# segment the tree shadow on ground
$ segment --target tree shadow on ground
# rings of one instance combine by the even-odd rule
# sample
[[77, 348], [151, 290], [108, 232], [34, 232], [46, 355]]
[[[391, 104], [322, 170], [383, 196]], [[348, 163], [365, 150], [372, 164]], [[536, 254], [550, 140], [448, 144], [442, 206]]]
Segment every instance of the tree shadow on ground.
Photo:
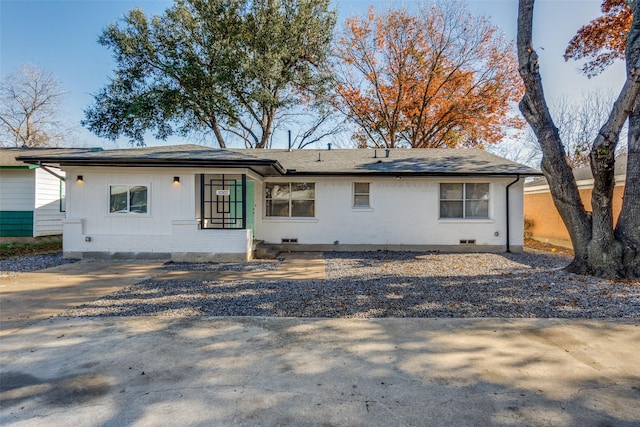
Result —
[[[34, 421], [58, 424], [84, 420], [86, 425], [156, 424], [162, 421], [186, 425], [425, 425], [604, 425], [631, 426], [640, 421], [638, 380], [634, 359], [637, 352], [627, 341], [640, 342], [638, 325], [605, 321], [581, 321], [568, 324], [558, 320], [524, 320], [398, 319], [367, 320], [244, 318], [136, 319], [60, 319], [40, 324], [7, 338], [0, 353], [3, 379], [7, 373], [30, 375], [29, 380], [2, 386], [1, 424]], [[75, 399], [73, 385], [53, 396], [53, 390], [60, 381], [72, 384], [94, 377], [97, 386], [85, 383], [86, 390], [100, 390]]]
[[[197, 281], [193, 280], [147, 280], [64, 313], [71, 316], [135, 316], [139, 315], [188, 316], [240, 316], [381, 318], [386, 317], [494, 317], [517, 318], [523, 317], [544, 318], [608, 318], [637, 316], [640, 299], [640, 286], [592, 279], [566, 273], [555, 268], [562, 261], [555, 257], [548, 260], [536, 255], [537, 266], [526, 265], [528, 258], [517, 254], [491, 255], [519, 262], [491, 268], [487, 274], [473, 274], [473, 264], [466, 274], [451, 274], [451, 269], [436, 266], [443, 257], [462, 257], [458, 254], [434, 254], [394, 253], [366, 256], [350, 255], [352, 275], [337, 271], [330, 274], [327, 280], [278, 281], [274, 280]], [[432, 275], [406, 275], [415, 262], [436, 264]], [[481, 264], [485, 258], [467, 255], [464, 262]], [[385, 270], [386, 265], [395, 266], [406, 263], [403, 268]]]
[[[187, 425], [346, 425], [361, 426], [414, 425], [528, 425], [633, 426], [640, 422], [640, 379], [636, 365], [640, 336], [637, 318], [618, 320], [515, 319], [519, 317], [545, 317], [550, 306], [555, 317], [588, 317], [597, 292], [608, 291], [612, 302], [597, 312], [611, 317], [624, 316], [624, 308], [639, 304], [637, 289], [608, 283], [586, 289], [576, 276], [549, 270], [532, 281], [529, 267], [523, 262], [519, 269], [480, 275], [400, 276], [390, 273], [376, 277], [345, 276], [333, 281], [246, 282], [146, 281], [89, 303], [84, 309], [105, 309], [102, 318], [59, 318], [46, 320], [3, 337], [0, 349], [0, 424], [27, 423], [106, 425], [159, 424], [166, 422]], [[517, 310], [533, 300], [545, 312]], [[343, 317], [390, 317], [411, 317], [411, 319], [347, 319]], [[377, 261], [354, 259], [363, 271]], [[483, 314], [511, 319], [480, 318]], [[83, 317], [81, 306], [74, 313]], [[209, 317], [243, 315], [247, 317]]]

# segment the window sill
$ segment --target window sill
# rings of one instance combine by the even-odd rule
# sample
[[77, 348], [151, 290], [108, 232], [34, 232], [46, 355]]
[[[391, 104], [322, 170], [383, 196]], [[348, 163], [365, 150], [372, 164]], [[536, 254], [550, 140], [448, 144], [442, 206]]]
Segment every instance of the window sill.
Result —
[[107, 218], [150, 218], [153, 216], [150, 214], [146, 214], [126, 213], [109, 213], [111, 214], [107, 214]]
[[495, 220], [488, 218], [490, 219], [469, 218], [471, 219], [461, 218], [439, 218], [438, 221], [440, 223], [495, 223]]
[[299, 223], [315, 223], [319, 222], [317, 218], [313, 217], [314, 218], [296, 217], [264, 217], [263, 220], [264, 222], [283, 223], [292, 223], [290, 222]]
[[352, 207], [352, 211], [355, 212], [373, 212], [374, 210], [373, 208], [369, 207]]

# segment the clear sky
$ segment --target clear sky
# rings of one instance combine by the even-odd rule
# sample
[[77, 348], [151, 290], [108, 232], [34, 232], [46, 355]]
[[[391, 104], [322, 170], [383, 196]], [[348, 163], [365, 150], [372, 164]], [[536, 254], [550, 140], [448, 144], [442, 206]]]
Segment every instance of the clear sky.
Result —
[[[92, 95], [107, 83], [114, 67], [111, 52], [97, 43], [98, 36], [105, 27], [121, 18], [126, 12], [134, 8], [142, 8], [148, 14], [160, 14], [171, 5], [172, 1], [139, 0], [0, 0], [0, 74], [12, 72], [25, 63], [31, 63], [50, 71], [60, 80], [63, 90], [68, 92], [64, 106], [65, 115], [80, 128], [77, 134], [78, 144], [108, 148], [127, 146], [126, 139], [115, 143], [98, 138], [79, 125], [84, 109], [93, 102]], [[537, 0], [534, 20], [534, 43], [539, 55], [545, 91], [550, 100], [565, 96], [580, 98], [583, 92], [599, 87], [618, 92], [624, 81], [624, 64], [618, 63], [600, 76], [588, 79], [579, 73], [577, 62], [565, 63], [562, 57], [566, 45], [580, 27], [600, 14], [600, 0]], [[469, 9], [474, 13], [487, 15], [504, 33], [508, 39], [516, 39], [517, 0], [468, 0]], [[370, 1], [352, 0], [332, 0], [339, 11], [339, 26], [347, 16], [364, 14], [370, 5], [379, 10], [399, 6], [415, 7], [421, 2], [405, 0]], [[168, 142], [147, 140], [147, 146], [184, 142], [172, 137]], [[281, 139], [286, 147], [286, 133], [281, 131]]]

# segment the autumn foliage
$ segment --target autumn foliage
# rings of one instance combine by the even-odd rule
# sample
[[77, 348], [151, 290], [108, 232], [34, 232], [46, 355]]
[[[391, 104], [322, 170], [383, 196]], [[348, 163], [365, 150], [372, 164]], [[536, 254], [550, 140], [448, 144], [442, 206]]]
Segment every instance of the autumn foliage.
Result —
[[603, 15], [595, 19], [580, 29], [570, 42], [564, 54], [565, 60], [574, 60], [589, 59], [582, 67], [583, 73], [590, 77], [597, 75], [617, 59], [624, 59], [625, 55], [626, 38], [632, 23], [633, 16], [631, 10], [624, 0], [604, 0], [601, 7]]
[[412, 14], [404, 9], [377, 14], [370, 7], [367, 16], [348, 19], [336, 44], [338, 85], [335, 104], [358, 128], [355, 137], [361, 146], [409, 147], [420, 148], [453, 147], [479, 147], [496, 142], [503, 138], [508, 128], [522, 126], [522, 120], [511, 115], [512, 103], [518, 101], [523, 93], [512, 43], [506, 42], [487, 18], [474, 18], [459, 2], [446, 2]]

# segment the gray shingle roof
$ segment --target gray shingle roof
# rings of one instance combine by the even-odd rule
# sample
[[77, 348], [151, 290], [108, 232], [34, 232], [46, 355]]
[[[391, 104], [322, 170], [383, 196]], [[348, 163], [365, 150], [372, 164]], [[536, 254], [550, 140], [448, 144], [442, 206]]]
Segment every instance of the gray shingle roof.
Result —
[[24, 162], [16, 160], [16, 157], [23, 156], [46, 156], [77, 153], [82, 153], [92, 149], [70, 148], [16, 148], [10, 147], [8, 148], [0, 148], [0, 167], [28, 167], [28, 165]]
[[213, 161], [222, 160], [230, 161], [239, 160], [258, 160], [257, 156], [230, 150], [215, 149], [213, 148], [192, 144], [190, 145], [182, 145], [150, 147], [114, 149], [86, 152], [70, 153], [62, 153], [58, 156], [47, 156], [47, 158], [56, 159], [67, 162], [78, 161], [82, 161], [87, 163], [112, 161], [131, 162], [142, 161], [146, 162], [161, 161], [169, 161], [174, 162], [200, 160], [209, 160]]
[[33, 155], [21, 157], [23, 161], [32, 162], [42, 161], [48, 163], [64, 165], [105, 166], [176, 166], [249, 167], [264, 176], [287, 175], [422, 175], [540, 175], [539, 171], [480, 150], [468, 149], [461, 150], [447, 149], [390, 149], [388, 158], [384, 149], [284, 150], [255, 150], [219, 149], [196, 145], [179, 145], [98, 151], [92, 152]]
[[[584, 166], [586, 167], [576, 168], [573, 172], [574, 176], [577, 181], [584, 180], [593, 179], [593, 175], [590, 166]], [[616, 158], [615, 162], [614, 175], [617, 176], [625, 175], [627, 167], [627, 156], [621, 156]]]
[[494, 155], [482, 150], [470, 149], [391, 149], [387, 158], [385, 149], [352, 149], [308, 150], [264, 150], [264, 156], [278, 160], [290, 173], [310, 175], [315, 174], [338, 174], [431, 175], [472, 175], [476, 174], [483, 175], [540, 175], [539, 171]]
[[[627, 156], [621, 155], [615, 159], [615, 164], [614, 175], [618, 181], [626, 174], [627, 166]], [[585, 166], [583, 167], [573, 169], [573, 173], [574, 177], [577, 182], [594, 179], [590, 166]], [[525, 187], [533, 187], [547, 184], [547, 181], [545, 177], [539, 177], [525, 184]]]

